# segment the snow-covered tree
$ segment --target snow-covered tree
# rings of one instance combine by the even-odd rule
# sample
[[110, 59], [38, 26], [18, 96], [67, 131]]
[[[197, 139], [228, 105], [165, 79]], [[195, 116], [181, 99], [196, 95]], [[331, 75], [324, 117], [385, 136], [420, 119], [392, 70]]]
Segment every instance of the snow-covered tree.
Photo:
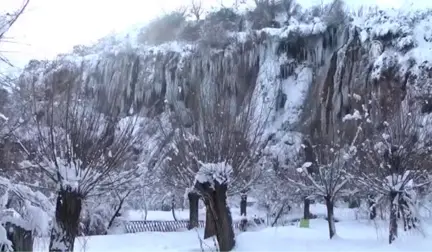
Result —
[[231, 214], [226, 200], [229, 183], [232, 177], [233, 169], [230, 165], [225, 162], [221, 162], [217, 163], [204, 163], [200, 164], [200, 168], [195, 177], [195, 188], [203, 198], [211, 218], [209, 218], [205, 221], [209, 221], [212, 223], [206, 223], [206, 226], [211, 228], [215, 235], [216, 235], [220, 251], [229, 251], [233, 249], [235, 245], [235, 237], [232, 222]]
[[[34, 116], [33, 127], [29, 127], [28, 131], [33, 131], [37, 141], [30, 156], [29, 165], [42, 171], [47, 178], [57, 185], [57, 197], [56, 206], [49, 246], [50, 251], [73, 251], [75, 237], [78, 235], [80, 216], [84, 200], [89, 197], [97, 195], [114, 187], [123, 185], [136, 176], [138, 166], [127, 166], [128, 159], [132, 157], [134, 151], [132, 147], [137, 138], [136, 133], [138, 117], [121, 117], [119, 110], [115, 105], [103, 109], [104, 113], [100, 112], [96, 106], [96, 99], [90, 99], [89, 94], [82, 85], [82, 68], [59, 68], [33, 82], [32, 95], [32, 109]], [[112, 98], [112, 104], [116, 104], [115, 99], [121, 99], [121, 95]], [[42, 90], [42, 96], [36, 90]], [[52, 67], [56, 69], [55, 61]]]
[[[15, 113], [17, 109], [16, 102], [12, 97], [13, 78], [0, 70], [0, 169], [10, 168], [11, 164], [15, 157], [11, 157], [10, 153], [13, 146], [15, 144], [13, 134], [23, 123]], [[0, 48], [5, 44], [12, 42], [12, 38], [7, 38], [7, 33], [20, 17], [23, 14], [29, 3], [29, 0], [23, 0], [15, 10], [0, 10]], [[0, 69], [3, 69], [4, 64], [11, 66], [12, 65], [0, 49]]]
[[[191, 217], [198, 218], [198, 197], [209, 192], [198, 191], [195, 185], [195, 177], [202, 164], [210, 164], [224, 163], [232, 167], [231, 179], [227, 189], [228, 195], [238, 194], [244, 190], [250, 188], [257, 180], [261, 173], [260, 159], [263, 155], [263, 150], [267, 143], [263, 139], [263, 130], [268, 117], [262, 110], [257, 107], [257, 98], [252, 96], [253, 89], [246, 90], [242, 101], [226, 94], [228, 90], [218, 90], [215, 84], [215, 90], [203, 90], [187, 102], [194, 105], [187, 108], [183, 104], [172, 104], [172, 121], [171, 119], [172, 131], [168, 132], [172, 135], [172, 142], [167, 152], [166, 164], [164, 170], [166, 184], [183, 191], [187, 189], [190, 198], [194, 193], [196, 195], [189, 199], [195, 203], [191, 208]], [[210, 237], [216, 233], [206, 232], [205, 237]], [[190, 219], [192, 223], [197, 223], [196, 219]], [[207, 220], [209, 226], [214, 222]], [[211, 218], [210, 211], [206, 217]], [[206, 230], [210, 230], [208, 225]]]
[[297, 187], [311, 197], [321, 198], [325, 201], [327, 209], [327, 218], [329, 226], [329, 235], [332, 239], [336, 234], [336, 230], [334, 216], [334, 207], [335, 201], [341, 197], [350, 193], [347, 189], [347, 183], [350, 181], [346, 175], [353, 159], [354, 154], [353, 150], [345, 146], [340, 146], [335, 143], [329, 143], [323, 142], [310, 144], [306, 141], [307, 144], [303, 146], [304, 151], [312, 151], [313, 159], [310, 161], [300, 163], [301, 165], [295, 169], [291, 166], [286, 167], [285, 176], [287, 180], [293, 185]]
[[[419, 223], [416, 207], [416, 192], [431, 183], [429, 167], [432, 163], [431, 154], [431, 132], [424, 124], [430, 121], [427, 116], [422, 119], [406, 97], [400, 107], [388, 121], [374, 122], [369, 118], [370, 125], [363, 128], [364, 139], [357, 148], [358, 153], [354, 168], [351, 172], [352, 176], [359, 185], [373, 192], [376, 198], [390, 206], [389, 244], [393, 242], [398, 236], [398, 215], [402, 219], [405, 230], [417, 227]], [[378, 114], [381, 109], [378, 105], [375, 110]]]
[[[9, 241], [3, 236], [0, 242], [3, 249], [13, 251], [32, 250], [33, 239], [38, 236], [44, 236], [48, 234], [49, 230], [49, 222], [51, 218], [54, 207], [49, 199], [43, 194], [33, 190], [24, 184], [13, 182], [6, 178], [0, 176], [0, 189], [1, 193], [0, 204], [0, 221], [2, 225], [0, 225], [0, 234], [14, 237]], [[24, 234], [19, 230], [31, 233], [33, 237], [16, 237]], [[8, 229], [21, 229], [13, 231]], [[26, 238], [31, 240], [26, 242]], [[16, 241], [21, 241], [17, 243]]]
[[[22, 124], [17, 122], [16, 118], [11, 118], [5, 111], [8, 101], [10, 89], [9, 90], [11, 79], [4, 73], [0, 71], [0, 161], [0, 168], [3, 172], [0, 178], [0, 188], [4, 192], [1, 196], [0, 209], [0, 221], [3, 225], [0, 225], [0, 246], [3, 251], [13, 251], [17, 247], [7, 237], [7, 230], [2, 226], [6, 223], [23, 224], [25, 230], [34, 231], [30, 222], [34, 219], [43, 218], [43, 216], [32, 215], [37, 212], [35, 207], [30, 202], [38, 204], [43, 204], [44, 200], [38, 199], [37, 196], [44, 196], [36, 194], [26, 186], [15, 184], [5, 177], [5, 171], [12, 171], [9, 166], [13, 158], [9, 158], [9, 152], [12, 148], [9, 140], [16, 128]], [[29, 0], [23, 0], [20, 6], [14, 10], [2, 10], [0, 13], [0, 46], [12, 41], [6, 37], [8, 32], [25, 11], [29, 3]], [[13, 209], [9, 204], [12, 193], [20, 198], [21, 203], [26, 205], [21, 209], [21, 215], [8, 216], [5, 212], [15, 212], [19, 209]], [[0, 64], [5, 64], [12, 66], [9, 60], [0, 51]]]
[[[293, 153], [286, 152], [275, 161], [274, 168], [277, 176], [296, 188], [308, 199], [316, 198], [324, 200], [327, 208], [327, 218], [329, 226], [329, 235], [332, 239], [336, 234], [336, 230], [334, 216], [334, 205], [337, 200], [345, 196], [351, 196], [353, 192], [350, 183], [350, 177], [348, 175], [356, 156], [356, 148], [361, 130], [361, 126], [352, 131], [352, 127], [346, 127], [350, 123], [357, 123], [356, 121], [361, 118], [359, 110], [354, 110], [352, 114], [348, 114], [344, 116], [338, 126], [328, 132], [324, 130], [311, 130], [312, 133], [301, 136], [294, 137], [293, 146], [289, 148]], [[307, 201], [305, 204], [305, 217], [308, 218], [310, 213], [306, 212]], [[290, 189], [294, 193], [295, 189]]]

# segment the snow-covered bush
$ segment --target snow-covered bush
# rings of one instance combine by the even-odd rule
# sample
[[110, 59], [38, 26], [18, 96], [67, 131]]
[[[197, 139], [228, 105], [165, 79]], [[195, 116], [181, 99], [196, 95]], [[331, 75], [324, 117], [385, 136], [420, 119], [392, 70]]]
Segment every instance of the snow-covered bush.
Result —
[[[49, 199], [43, 194], [37, 191], [34, 191], [27, 186], [17, 183], [12, 182], [4, 177], [0, 177], [0, 187], [2, 191], [0, 201], [0, 239], [0, 243], [5, 246], [6, 250], [9, 245], [17, 246], [21, 246], [24, 244], [12, 244], [12, 241], [8, 241], [6, 236], [9, 230], [4, 230], [5, 227], [11, 227], [19, 228], [32, 234], [32, 237], [26, 239], [33, 239], [36, 237], [48, 237], [50, 230], [50, 223], [54, 209], [54, 207]], [[24, 240], [24, 237], [14, 237], [14, 240]], [[15, 235], [24, 235], [24, 234], [16, 231]], [[16, 248], [12, 247], [12, 249], [25, 249], [23, 248]]]

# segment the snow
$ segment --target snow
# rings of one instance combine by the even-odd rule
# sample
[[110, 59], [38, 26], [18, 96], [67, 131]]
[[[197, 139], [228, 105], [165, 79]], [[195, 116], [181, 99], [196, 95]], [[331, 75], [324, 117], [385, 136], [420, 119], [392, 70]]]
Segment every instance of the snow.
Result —
[[202, 164], [198, 172], [197, 173], [195, 178], [197, 182], [202, 183], [209, 183], [214, 186], [215, 181], [216, 182], [221, 185], [226, 184], [228, 183], [231, 175], [233, 171], [231, 165], [228, 164], [224, 162], [219, 162], [221, 163], [208, 163]]
[[5, 246], [5, 251], [13, 251], [12, 246], [12, 242], [7, 239], [7, 234], [6, 229], [2, 226], [4, 225], [0, 225], [0, 246]]
[[408, 57], [414, 58], [420, 64], [425, 61], [432, 62], [432, 45], [431, 41], [432, 37], [432, 15], [422, 20], [417, 24], [416, 24], [413, 30], [413, 38], [412, 38], [414, 42], [417, 46], [408, 53]]
[[261, 31], [266, 33], [272, 36], [276, 36], [280, 38], [288, 38], [294, 34], [307, 35], [314, 35], [323, 33], [327, 27], [325, 23], [321, 20], [319, 18], [315, 17], [311, 23], [303, 23], [293, 18], [290, 19], [290, 25], [280, 28], [263, 28]]
[[25, 202], [25, 213], [24, 217], [27, 221], [30, 228], [34, 233], [40, 236], [44, 236], [48, 235], [50, 230], [49, 228], [50, 216], [44, 211], [41, 208], [33, 206], [27, 199]]
[[[310, 228], [301, 228], [294, 226], [267, 228], [258, 231], [238, 233], [236, 239], [236, 246], [233, 251], [426, 251], [432, 244], [432, 240], [424, 237], [420, 234], [409, 232], [401, 232], [399, 240], [388, 246], [388, 238], [385, 232], [387, 226], [384, 222], [370, 223], [365, 221], [345, 220], [336, 223], [338, 230], [338, 236], [330, 241], [328, 237], [328, 224], [324, 219], [310, 220]], [[99, 251], [201, 251], [199, 239], [203, 237], [203, 229], [189, 231], [164, 233], [156, 232], [102, 236], [97, 236], [78, 238], [75, 245], [75, 251], [84, 251], [88, 252]], [[47, 241], [38, 239], [35, 243], [35, 251], [46, 251]], [[214, 251], [214, 243], [211, 238], [203, 241], [205, 251]], [[432, 231], [432, 227], [428, 225], [425, 232]]]
[[306, 162], [302, 165], [303, 166], [296, 169], [297, 171], [297, 172], [301, 173], [306, 171], [306, 169], [312, 166], [312, 162]]
[[359, 111], [355, 109], [353, 113], [354, 114], [349, 114], [345, 115], [342, 119], [343, 122], [350, 120], [361, 120], [362, 118], [362, 117]]
[[47, 159], [48, 158], [44, 157], [44, 161], [41, 165], [46, 169], [54, 175], [57, 171], [60, 176], [61, 182], [60, 180], [58, 186], [70, 187], [72, 190], [77, 191], [79, 190], [81, 179], [81, 170], [80, 168], [82, 164], [82, 160], [77, 160], [74, 162], [68, 162], [60, 157], [55, 157], [56, 161], [55, 162]]
[[0, 113], [0, 119], [4, 121], [8, 121], [8, 117], [7, 117], [2, 113]]
[[403, 175], [394, 174], [387, 176], [386, 177], [386, 186], [390, 189], [388, 190], [398, 192], [402, 192], [405, 190], [412, 189], [413, 184], [413, 180], [409, 179], [411, 171], [407, 170], [408, 171], [405, 171]]

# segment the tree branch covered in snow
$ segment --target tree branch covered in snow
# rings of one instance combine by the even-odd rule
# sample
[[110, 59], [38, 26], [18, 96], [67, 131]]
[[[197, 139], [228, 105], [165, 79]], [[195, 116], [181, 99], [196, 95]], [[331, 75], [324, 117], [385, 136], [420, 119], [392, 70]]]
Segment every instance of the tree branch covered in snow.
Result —
[[[37, 144], [32, 162], [34, 166], [39, 168], [62, 188], [71, 188], [85, 195], [95, 190], [101, 190], [114, 185], [107, 176], [114, 173], [120, 175], [115, 181], [121, 183], [122, 177], [126, 177], [133, 168], [123, 166], [132, 153], [131, 147], [136, 139], [136, 129], [137, 117], [128, 117], [121, 119], [117, 107], [106, 108], [101, 112], [93, 103], [89, 103], [87, 95], [81, 84], [82, 78], [81, 69], [74, 69], [66, 70], [62, 69], [44, 77], [33, 84], [33, 92], [32, 110], [36, 134]], [[47, 88], [45, 97], [37, 101], [38, 94], [35, 89], [43, 83]], [[119, 95], [112, 99], [120, 99]]]
[[[33, 237], [42, 236], [46, 236], [49, 232], [49, 222], [51, 218], [54, 207], [50, 200], [44, 195], [38, 191], [34, 191], [27, 186], [19, 183], [14, 183], [4, 177], [0, 177], [0, 189], [2, 193], [0, 200], [0, 217], [2, 224], [10, 223], [23, 229], [32, 232]], [[4, 240], [1, 237], [0, 240]]]
[[432, 163], [431, 132], [422, 125], [422, 119], [411, 102], [408, 95], [401, 103], [399, 107], [392, 115], [389, 121], [381, 121], [383, 107], [375, 100], [371, 102], [371, 118], [364, 117], [366, 123], [361, 137], [362, 141], [357, 147], [358, 153], [351, 174], [359, 186], [379, 197], [383, 197], [390, 206], [389, 244], [393, 242], [398, 235], [398, 214], [401, 214], [405, 230], [418, 227], [418, 220], [416, 207], [416, 194], [419, 189], [424, 189], [432, 182], [430, 174], [430, 167]]
[[354, 176], [356, 180], [365, 186], [374, 190], [379, 193], [386, 194], [390, 192], [402, 192], [407, 185], [411, 188], [416, 188], [424, 186], [432, 181], [427, 179], [428, 167], [431, 163], [430, 133], [421, 126], [421, 122], [416, 112], [408, 108], [401, 108], [393, 117], [389, 122], [384, 121], [379, 124], [378, 128], [365, 128], [363, 135], [364, 140], [358, 147], [359, 154], [356, 161]]
[[[316, 196], [327, 197], [334, 199], [350, 192], [344, 190], [348, 181], [346, 174], [352, 160], [354, 153], [350, 153], [350, 151], [336, 145], [326, 144], [316, 144], [308, 147], [304, 147], [304, 149], [308, 148], [312, 151], [315, 158], [314, 160], [305, 162], [295, 169], [296, 170], [286, 171], [289, 173], [284, 175], [288, 181], [302, 190], [306, 192], [309, 192]], [[292, 169], [292, 167], [284, 167], [288, 169]]]
[[172, 141], [168, 150], [164, 172], [168, 183], [176, 187], [189, 187], [193, 185], [195, 175], [198, 171], [201, 164], [225, 162], [232, 167], [232, 180], [229, 187], [230, 193], [237, 193], [253, 184], [260, 175], [261, 171], [260, 162], [267, 141], [263, 141], [263, 129], [269, 115], [262, 115], [263, 111], [257, 110], [254, 98], [248, 97], [248, 92], [242, 104], [236, 109], [230, 98], [225, 97], [221, 94], [216, 97], [201, 97], [197, 97], [198, 106], [187, 115], [180, 107], [178, 112], [172, 113]]

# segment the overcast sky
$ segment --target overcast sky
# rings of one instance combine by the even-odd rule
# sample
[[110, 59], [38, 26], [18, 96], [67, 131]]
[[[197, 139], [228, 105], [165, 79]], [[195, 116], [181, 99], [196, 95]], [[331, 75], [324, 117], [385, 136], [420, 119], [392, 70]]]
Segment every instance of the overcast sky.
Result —
[[[26, 12], [7, 35], [15, 42], [2, 45], [1, 50], [18, 66], [22, 66], [31, 58], [51, 58], [57, 54], [69, 51], [74, 45], [91, 43], [113, 31], [121, 31], [136, 23], [144, 23], [160, 14], [190, 2], [192, 0], [30, 0], [30, 4]], [[407, 0], [345, 0], [349, 4], [376, 4], [387, 7], [399, 7]], [[12, 10], [20, 4], [23, 0], [1, 0], [0, 10]], [[203, 0], [206, 6], [216, 5], [223, 1], [225, 5], [229, 5], [230, 0]], [[321, 0], [298, 0], [304, 5], [321, 2]], [[417, 0], [416, 4], [426, 5], [426, 0]]]

